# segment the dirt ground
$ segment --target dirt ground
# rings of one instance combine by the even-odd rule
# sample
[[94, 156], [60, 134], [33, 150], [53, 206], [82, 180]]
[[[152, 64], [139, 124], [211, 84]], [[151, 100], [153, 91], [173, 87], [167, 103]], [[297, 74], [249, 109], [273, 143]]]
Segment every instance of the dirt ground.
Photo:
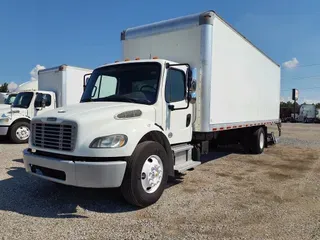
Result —
[[27, 145], [0, 144], [1, 161], [0, 166], [0, 239], [145, 239], [300, 239], [320, 239], [320, 124], [289, 124], [283, 124], [283, 135], [278, 145], [268, 147], [262, 155], [246, 155], [237, 150], [223, 148], [217, 152], [203, 158], [203, 164], [179, 178], [171, 181], [158, 203], [144, 209], [137, 209], [124, 202], [118, 190], [83, 189], [59, 185], [27, 175], [24, 170], [20, 152]]

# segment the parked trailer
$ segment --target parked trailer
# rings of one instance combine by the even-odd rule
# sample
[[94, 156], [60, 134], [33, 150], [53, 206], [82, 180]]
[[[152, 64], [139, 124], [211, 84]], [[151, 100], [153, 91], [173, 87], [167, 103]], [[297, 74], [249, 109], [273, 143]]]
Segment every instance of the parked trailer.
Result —
[[[174, 176], [176, 172], [184, 172], [201, 164], [200, 156], [214, 150], [215, 144], [232, 143], [242, 143], [248, 153], [261, 154], [268, 142], [268, 137], [274, 142], [273, 134], [267, 134], [267, 125], [275, 123], [280, 127], [280, 67], [214, 12], [210, 11], [128, 29], [121, 33], [124, 61], [107, 64], [95, 69], [91, 75], [79, 104], [48, 111], [32, 120], [32, 135], [39, 134], [39, 142], [33, 138], [23, 153], [25, 168], [28, 173], [48, 180], [68, 185], [93, 188], [121, 187], [122, 194], [129, 203], [143, 207], [154, 203], [161, 197], [169, 176]], [[54, 140], [47, 133], [49, 127], [55, 129]], [[62, 129], [70, 129], [67, 136]], [[50, 145], [52, 140], [58, 143], [54, 146]]]
[[313, 104], [302, 104], [300, 107], [298, 118], [298, 121], [301, 122], [308, 123], [312, 122], [316, 122], [318, 120], [317, 118], [317, 114], [318, 114], [316, 106]]
[[320, 108], [317, 108], [316, 111], [316, 122], [320, 122]]
[[[38, 71], [38, 82], [32, 81], [19, 87], [19, 92], [11, 106], [7, 109], [0, 109], [0, 120], [1, 124], [0, 129], [0, 135], [8, 136], [13, 143], [27, 143], [30, 135], [30, 121], [32, 117], [40, 115], [47, 111], [71, 104], [80, 102], [81, 96], [83, 92], [83, 77], [84, 75], [92, 72], [92, 70], [72, 66], [63, 65]], [[38, 86], [34, 86], [36, 82]]]

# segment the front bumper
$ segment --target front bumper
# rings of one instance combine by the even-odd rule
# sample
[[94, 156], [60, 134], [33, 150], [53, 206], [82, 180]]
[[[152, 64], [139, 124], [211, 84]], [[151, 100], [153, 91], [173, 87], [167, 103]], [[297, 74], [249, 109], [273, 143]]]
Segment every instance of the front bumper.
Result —
[[48, 157], [46, 156], [37, 155], [25, 149], [23, 152], [23, 159], [26, 172], [44, 179], [68, 185], [93, 188], [112, 188], [121, 186], [126, 167], [126, 161], [97, 162], [79, 162]]
[[6, 136], [8, 132], [9, 127], [7, 126], [0, 126], [0, 136]]

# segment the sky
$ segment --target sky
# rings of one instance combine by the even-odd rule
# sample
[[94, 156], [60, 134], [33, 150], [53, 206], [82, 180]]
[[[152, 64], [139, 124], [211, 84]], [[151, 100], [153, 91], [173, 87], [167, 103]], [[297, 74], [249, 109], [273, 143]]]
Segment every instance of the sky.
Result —
[[11, 83], [11, 87], [36, 78], [38, 69], [53, 67], [58, 65], [65, 64], [92, 69], [100, 65], [120, 59], [121, 51], [120, 32], [127, 28], [209, 10], [214, 10], [226, 21], [234, 27], [281, 66], [281, 94], [282, 100], [290, 100], [292, 87], [299, 89], [299, 102], [320, 102], [320, 29], [317, 25], [320, 21], [320, 1], [316, 0], [303, 1], [299, 0], [222, 0], [218, 1], [212, 0], [192, 1], [188, 0], [136, 1], [125, 0], [121, 1], [92, 0], [88, 1], [64, 0], [51, 1], [47, 0], [0, 0], [0, 85], [4, 82]]

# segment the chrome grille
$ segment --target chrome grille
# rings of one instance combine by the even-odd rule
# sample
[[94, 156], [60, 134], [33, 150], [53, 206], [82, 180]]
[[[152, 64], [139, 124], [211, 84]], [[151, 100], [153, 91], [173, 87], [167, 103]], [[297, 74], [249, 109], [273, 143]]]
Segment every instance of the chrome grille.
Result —
[[62, 124], [35, 122], [37, 123], [32, 123], [32, 142], [34, 146], [42, 148], [52, 149], [66, 151], [73, 151], [75, 145], [76, 137], [76, 125], [69, 123], [62, 123]]

